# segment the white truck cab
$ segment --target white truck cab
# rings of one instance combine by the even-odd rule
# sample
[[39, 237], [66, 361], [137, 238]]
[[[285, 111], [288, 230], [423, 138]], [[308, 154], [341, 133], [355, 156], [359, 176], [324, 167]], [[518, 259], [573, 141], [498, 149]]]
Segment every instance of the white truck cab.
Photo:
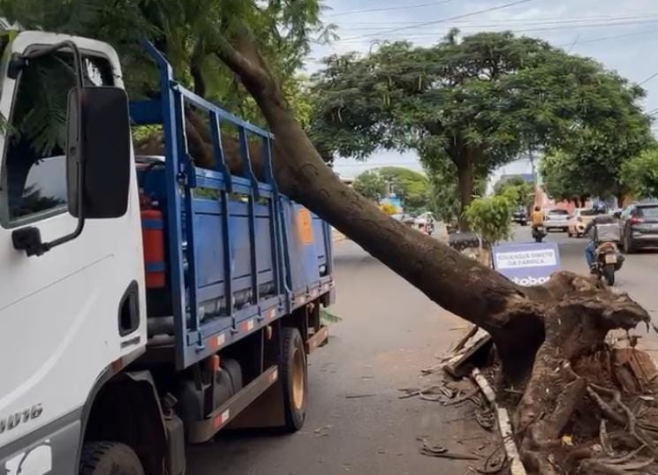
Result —
[[[76, 93], [75, 62], [70, 44], [76, 45], [82, 57], [84, 88], [123, 88], [120, 64], [114, 49], [102, 42], [39, 32], [20, 32], [4, 48], [0, 78], [0, 112], [4, 122], [0, 137], [1, 162], [0, 173], [0, 412], [0, 474], [29, 475], [77, 473], [77, 456], [71, 448], [78, 447], [91, 393], [96, 386], [142, 352], [146, 344], [145, 309], [142, 241], [133, 234], [139, 227], [139, 207], [134, 168], [130, 166], [130, 130], [116, 130], [93, 110], [80, 109], [97, 124], [86, 124], [76, 132], [76, 102], [68, 96]], [[108, 185], [118, 187], [117, 193], [125, 193], [124, 206], [107, 205], [99, 194], [88, 195], [89, 187], [99, 180], [99, 169], [111, 165], [100, 163], [111, 158], [107, 153], [89, 160], [82, 182], [83, 218], [81, 233], [74, 235], [81, 222], [69, 198], [77, 186], [75, 172], [80, 165], [78, 152], [95, 153], [102, 147], [126, 156], [115, 155], [117, 173], [104, 176]], [[61, 48], [44, 55], [38, 53], [59, 44]], [[106, 137], [91, 128], [105, 129]], [[49, 246], [65, 237], [63, 244]]]

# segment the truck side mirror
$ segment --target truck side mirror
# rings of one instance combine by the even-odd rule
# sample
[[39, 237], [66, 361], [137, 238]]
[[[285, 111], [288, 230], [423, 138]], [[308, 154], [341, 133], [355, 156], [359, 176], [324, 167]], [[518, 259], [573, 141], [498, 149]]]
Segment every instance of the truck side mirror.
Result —
[[130, 162], [131, 140], [128, 101], [125, 90], [114, 87], [86, 87], [72, 89], [69, 95], [67, 126], [68, 133], [67, 154], [68, 209], [73, 216], [84, 219], [103, 219], [122, 217], [127, 211], [130, 179]]

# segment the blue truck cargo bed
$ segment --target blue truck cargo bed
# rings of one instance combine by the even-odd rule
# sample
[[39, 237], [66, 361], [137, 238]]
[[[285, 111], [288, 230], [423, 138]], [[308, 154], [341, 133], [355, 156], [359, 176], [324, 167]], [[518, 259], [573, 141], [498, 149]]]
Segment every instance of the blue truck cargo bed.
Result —
[[[140, 157], [138, 175], [141, 191], [162, 214], [162, 227], [166, 244], [165, 260], [159, 264], [147, 263], [147, 270], [164, 270], [166, 277], [166, 287], [149, 290], [147, 302], [153, 346], [162, 346], [172, 350], [177, 368], [185, 368], [321, 296], [327, 304], [333, 296], [333, 267], [331, 229], [328, 224], [278, 191], [272, 168], [271, 154], [273, 137], [269, 132], [239, 119], [177, 84], [167, 61], [151, 44], [146, 48], [156, 62], [160, 72], [160, 97], [131, 103], [131, 119], [134, 125], [160, 125], [164, 129], [165, 157]], [[216, 169], [212, 170], [196, 167], [188, 150], [185, 129], [185, 110], [191, 106], [207, 117], [212, 135]], [[233, 175], [227, 166], [223, 154], [221, 127], [226, 125], [237, 131], [245, 171], [243, 176]], [[262, 178], [253, 173], [248, 143], [258, 140], [262, 145], [265, 172]]]

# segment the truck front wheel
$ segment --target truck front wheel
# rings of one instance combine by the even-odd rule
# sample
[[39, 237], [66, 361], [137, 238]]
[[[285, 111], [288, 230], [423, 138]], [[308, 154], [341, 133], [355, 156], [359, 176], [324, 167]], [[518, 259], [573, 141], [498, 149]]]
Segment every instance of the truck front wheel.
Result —
[[295, 432], [302, 428], [305, 420], [307, 404], [307, 364], [304, 343], [298, 329], [293, 327], [284, 327], [282, 332], [283, 340], [283, 351], [281, 355], [281, 378], [284, 394], [285, 428], [286, 432]]
[[145, 475], [144, 469], [139, 459], [133, 450], [127, 445], [120, 443], [102, 441], [104, 442], [92, 442], [86, 443], [83, 447], [80, 463], [79, 475]]

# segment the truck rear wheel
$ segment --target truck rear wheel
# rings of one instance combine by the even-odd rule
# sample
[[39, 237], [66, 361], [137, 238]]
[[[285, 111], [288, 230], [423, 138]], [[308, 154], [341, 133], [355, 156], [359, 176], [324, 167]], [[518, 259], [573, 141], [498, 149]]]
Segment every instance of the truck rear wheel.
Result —
[[285, 424], [284, 429], [288, 432], [295, 432], [302, 428], [305, 420], [307, 404], [307, 365], [304, 344], [299, 329], [292, 327], [284, 327], [282, 331], [283, 349], [281, 356], [281, 378], [284, 394], [284, 402]]
[[145, 475], [143, 467], [139, 459], [133, 450], [127, 445], [120, 443], [102, 441], [104, 442], [91, 442], [87, 443], [83, 446], [80, 464], [79, 475]]

